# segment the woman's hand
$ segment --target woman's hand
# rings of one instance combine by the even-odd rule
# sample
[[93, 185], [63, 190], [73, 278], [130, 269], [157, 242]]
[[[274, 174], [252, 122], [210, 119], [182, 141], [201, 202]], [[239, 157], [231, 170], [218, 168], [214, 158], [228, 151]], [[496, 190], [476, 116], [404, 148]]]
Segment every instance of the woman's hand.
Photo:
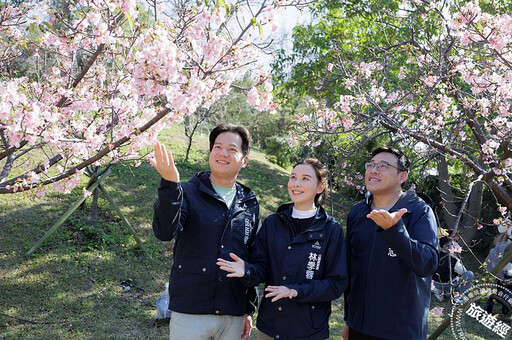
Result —
[[298, 292], [285, 286], [269, 286], [264, 290], [268, 292], [265, 296], [266, 298], [275, 297], [270, 301], [274, 302], [282, 298], [288, 298], [292, 299], [298, 295]]
[[245, 264], [243, 260], [233, 253], [229, 253], [230, 257], [235, 260], [233, 261], [228, 261], [224, 259], [220, 258], [217, 259], [217, 263], [216, 263], [220, 268], [220, 269], [228, 272], [231, 274], [227, 274], [227, 277], [243, 277], [245, 272]]

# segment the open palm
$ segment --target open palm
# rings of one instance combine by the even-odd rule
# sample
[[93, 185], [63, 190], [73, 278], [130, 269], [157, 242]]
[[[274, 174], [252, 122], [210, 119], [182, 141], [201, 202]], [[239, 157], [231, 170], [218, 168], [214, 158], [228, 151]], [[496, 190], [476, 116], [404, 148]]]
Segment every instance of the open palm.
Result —
[[150, 164], [155, 167], [161, 176], [163, 178], [168, 181], [179, 182], [179, 174], [178, 170], [175, 165], [173, 158], [172, 153], [167, 151], [164, 145], [159, 142], [157, 142], [154, 147], [154, 152], [155, 158], [149, 160]]

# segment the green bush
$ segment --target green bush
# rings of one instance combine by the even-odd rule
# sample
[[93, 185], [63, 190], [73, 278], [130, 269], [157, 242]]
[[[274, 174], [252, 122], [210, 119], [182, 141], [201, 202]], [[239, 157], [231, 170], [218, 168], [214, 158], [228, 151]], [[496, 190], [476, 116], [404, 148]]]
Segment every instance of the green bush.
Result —
[[266, 154], [266, 158], [271, 162], [285, 168], [291, 164], [295, 154], [297, 152], [296, 148], [289, 146], [285, 137], [275, 136], [269, 136], [264, 139], [263, 144], [263, 148]]

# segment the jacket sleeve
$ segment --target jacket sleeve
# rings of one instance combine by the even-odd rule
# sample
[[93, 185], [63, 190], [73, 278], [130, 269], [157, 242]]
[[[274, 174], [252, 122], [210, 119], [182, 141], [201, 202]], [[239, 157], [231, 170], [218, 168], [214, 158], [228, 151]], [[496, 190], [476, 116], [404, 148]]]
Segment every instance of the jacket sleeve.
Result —
[[346, 231], [347, 232], [345, 240], [345, 249], [347, 268], [347, 275], [348, 279], [347, 286], [344, 292], [344, 320], [347, 321], [348, 317], [348, 299], [350, 294], [351, 286], [351, 279], [350, 281], [351, 273], [351, 261], [352, 253], [350, 240], [351, 220], [351, 214], [352, 210], [348, 213]]
[[155, 236], [162, 241], [168, 241], [173, 239], [177, 235], [178, 230], [182, 230], [184, 222], [187, 217], [187, 206], [181, 183], [177, 182], [171, 182], [164, 179], [161, 179], [160, 187], [158, 189], [158, 198], [154, 206], [153, 229]]
[[[258, 307], [259, 297], [258, 291], [255, 286], [250, 286], [247, 291], [247, 298], [246, 309], [245, 313], [252, 316]], [[257, 209], [255, 220], [255, 227], [253, 231], [249, 245], [249, 253], [253, 252], [256, 237], [261, 227], [261, 217], [259, 212], [259, 208]], [[247, 261], [246, 264], [247, 266]]]
[[253, 246], [249, 256], [249, 261], [245, 261], [245, 273], [242, 279], [243, 284], [248, 287], [252, 287], [256, 286], [260, 283], [266, 281], [270, 271], [270, 264], [267, 240], [267, 221], [266, 219], [262, 226], [258, 232]]
[[403, 216], [397, 224], [386, 230], [378, 227], [378, 234], [393, 250], [397, 255], [400, 260], [404, 264], [420, 277], [427, 277], [432, 275], [435, 271], [438, 265], [438, 253], [437, 248], [438, 244], [437, 233], [437, 225], [435, 217], [431, 208], [427, 206], [418, 218], [414, 218], [414, 212], [412, 212], [409, 220], [410, 225], [406, 228]]
[[298, 293], [296, 300], [301, 303], [316, 303], [329, 302], [338, 298], [342, 295], [348, 284], [345, 244], [343, 230], [340, 225], [336, 223], [337, 227], [330, 235], [329, 245], [324, 255], [325, 261], [325, 268], [323, 278], [306, 283], [299, 284], [287, 285], [290, 289], [295, 289]]

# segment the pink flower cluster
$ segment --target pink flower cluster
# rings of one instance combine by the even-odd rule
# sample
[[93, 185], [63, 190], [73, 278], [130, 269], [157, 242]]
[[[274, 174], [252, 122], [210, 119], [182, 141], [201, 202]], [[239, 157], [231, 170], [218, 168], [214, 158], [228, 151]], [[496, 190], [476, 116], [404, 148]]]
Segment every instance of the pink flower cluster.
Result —
[[[506, 185], [512, 174], [512, 160], [509, 149], [512, 120], [511, 108], [512, 94], [512, 14], [493, 14], [485, 12], [476, 1], [469, 2], [458, 8], [453, 3], [453, 15], [448, 19], [443, 14], [448, 9], [439, 7], [435, 2], [413, 1], [408, 3], [413, 14], [416, 8], [428, 22], [436, 20], [440, 30], [436, 33], [438, 38], [429, 41], [419, 38], [424, 32], [417, 32], [414, 45], [407, 42], [393, 45], [389, 50], [401, 49], [383, 57], [382, 50], [375, 49], [375, 59], [327, 66], [328, 71], [335, 69], [343, 73], [344, 94], [330, 107], [317, 103], [296, 120], [309, 140], [319, 140], [318, 134], [343, 133], [345, 139], [353, 130], [369, 134], [386, 128], [391, 134], [392, 138], [412, 140], [428, 145], [439, 153], [448, 155], [448, 159], [469, 167], [468, 176], [489, 173], [498, 187]], [[484, 166], [472, 160], [475, 158], [484, 160]]]
[[[238, 10], [252, 11], [242, 6], [232, 7], [228, 16], [224, 6], [216, 6], [214, 2], [199, 2], [195, 8], [177, 14], [176, 18], [167, 18], [153, 24], [139, 20], [136, 0], [80, 0], [70, 4], [70, 20], [58, 13], [48, 0], [42, 1], [36, 12], [45, 23], [34, 27], [38, 34], [29, 33], [25, 26], [35, 14], [25, 7], [1, 6], [0, 34], [8, 38], [5, 45], [14, 51], [20, 42], [34, 51], [28, 62], [35, 64], [38, 73], [26, 78], [0, 78], [0, 131], [5, 136], [4, 149], [12, 148], [14, 155], [28, 153], [25, 173], [17, 177], [0, 177], [0, 192], [13, 192], [51, 183], [61, 192], [68, 192], [79, 183], [79, 175], [86, 165], [98, 165], [141, 158], [139, 151], [154, 144], [159, 132], [167, 125], [179, 121], [202, 107], [207, 107], [229, 92], [232, 83], [254, 65], [260, 51], [254, 44], [259, 38], [257, 25], [252, 23], [269, 24], [273, 21], [274, 4], [264, 2], [260, 10], [253, 8], [252, 12], [262, 16], [246, 19], [240, 17], [236, 25], [229, 22]], [[262, 81], [249, 93], [248, 100], [259, 110], [274, 110], [271, 77], [261, 76]], [[49, 157], [42, 161], [30, 156], [33, 150], [40, 150]], [[16, 59], [16, 54], [2, 60], [0, 52], [0, 72], [9, 60]], [[47, 191], [38, 187], [40, 193]]]

